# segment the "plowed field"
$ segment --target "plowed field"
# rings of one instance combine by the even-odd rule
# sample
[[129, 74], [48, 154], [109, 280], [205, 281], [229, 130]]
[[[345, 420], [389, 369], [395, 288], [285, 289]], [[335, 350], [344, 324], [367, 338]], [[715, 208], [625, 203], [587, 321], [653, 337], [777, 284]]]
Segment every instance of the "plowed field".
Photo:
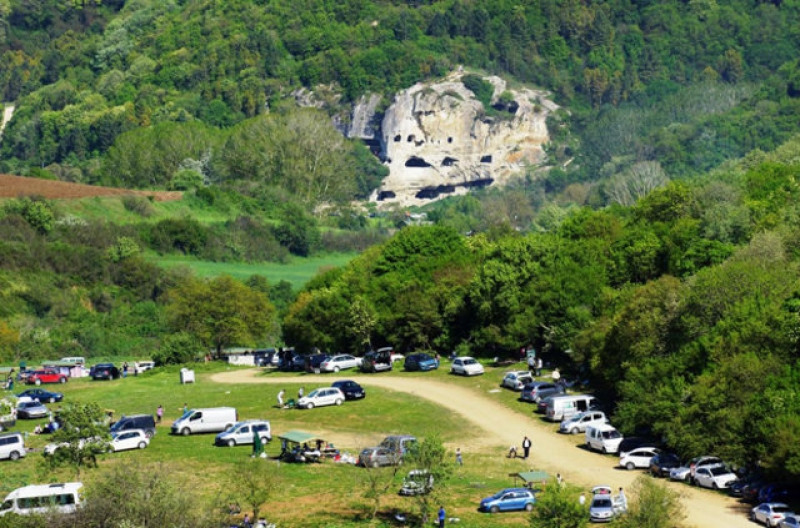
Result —
[[182, 191], [143, 191], [118, 188], [95, 186], [89, 185], [0, 174], [0, 198], [16, 198], [22, 196], [41, 196], [48, 199], [76, 199], [100, 196], [119, 196], [130, 195], [151, 196], [157, 201], [173, 201], [182, 199]]

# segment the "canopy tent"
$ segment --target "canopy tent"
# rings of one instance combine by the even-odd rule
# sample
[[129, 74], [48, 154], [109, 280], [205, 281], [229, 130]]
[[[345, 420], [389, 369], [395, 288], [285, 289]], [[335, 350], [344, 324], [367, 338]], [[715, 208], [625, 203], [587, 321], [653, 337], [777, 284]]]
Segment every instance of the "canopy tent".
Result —
[[281, 440], [285, 440], [286, 442], [300, 444], [312, 442], [319, 440], [325, 441], [317, 435], [301, 431], [290, 431], [284, 434], [277, 437]]
[[517, 478], [521, 480], [524, 486], [530, 488], [533, 484], [538, 483], [546, 484], [547, 480], [551, 477], [544, 471], [528, 471], [524, 472], [512, 473], [508, 475], [514, 478], [515, 486]]

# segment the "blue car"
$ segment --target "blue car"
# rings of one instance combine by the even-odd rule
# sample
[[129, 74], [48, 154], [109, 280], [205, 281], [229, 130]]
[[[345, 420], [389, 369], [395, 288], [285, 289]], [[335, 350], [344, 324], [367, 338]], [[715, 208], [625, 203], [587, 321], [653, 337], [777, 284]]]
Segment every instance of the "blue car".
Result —
[[531, 511], [535, 503], [535, 497], [532, 491], [526, 488], [508, 488], [500, 491], [493, 495], [482, 500], [479, 509], [485, 512], [495, 513], [503, 511], [518, 511], [520, 510]]
[[63, 394], [58, 392], [53, 392], [37, 388], [27, 390], [17, 395], [20, 398], [25, 397], [29, 397], [33, 400], [43, 403], [48, 402], [48, 403], [61, 402], [63, 399]]
[[436, 358], [424, 353], [415, 353], [417, 354], [412, 354], [406, 357], [404, 363], [404, 369], [407, 371], [428, 371], [436, 369], [439, 367], [439, 362]]

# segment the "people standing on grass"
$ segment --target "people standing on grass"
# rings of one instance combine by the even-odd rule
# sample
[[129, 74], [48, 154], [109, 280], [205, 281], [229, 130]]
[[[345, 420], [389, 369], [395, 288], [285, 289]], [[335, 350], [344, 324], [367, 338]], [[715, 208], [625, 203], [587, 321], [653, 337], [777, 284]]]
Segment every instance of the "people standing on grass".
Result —
[[527, 362], [529, 371], [532, 376], [535, 375], [536, 369], [536, 357], [532, 355], [530, 357], [529, 355]]
[[541, 374], [543, 366], [543, 361], [541, 357], [536, 358], [536, 376], [540, 378]]
[[439, 528], [444, 528], [445, 524], [446, 514], [443, 504], [442, 506], [441, 504], [438, 512], [438, 516]]
[[300, 400], [304, 395], [304, 389], [305, 388], [301, 387], [300, 388], [298, 391], [298, 400]]
[[284, 402], [285, 390], [281, 389], [277, 395], [278, 405], [279, 409], [284, 407]]
[[457, 448], [455, 457], [456, 459], [456, 464], [460, 466], [463, 466], [463, 461], [462, 454], [460, 448]]
[[525, 436], [522, 443], [524, 454], [523, 458], [528, 459], [530, 451], [532, 444], [531, 440], [526, 436]]
[[159, 405], [157, 409], [156, 415], [157, 417], [157, 423], [161, 423], [162, 422], [163, 414], [164, 410], [162, 405]]
[[586, 500], [585, 494], [583, 493], [581, 493], [579, 497], [579, 503], [581, 507], [585, 506]]

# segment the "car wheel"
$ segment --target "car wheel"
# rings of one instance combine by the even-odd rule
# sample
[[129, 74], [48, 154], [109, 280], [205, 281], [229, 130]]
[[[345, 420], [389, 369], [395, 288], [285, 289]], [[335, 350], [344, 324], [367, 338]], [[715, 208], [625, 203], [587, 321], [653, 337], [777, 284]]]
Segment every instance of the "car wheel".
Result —
[[333, 370], [334, 373], [338, 373], [340, 370], [338, 366], [335, 366]]
[[265, 437], [261, 437], [262, 446], [270, 442], [271, 440], [271, 438]]
[[380, 466], [377, 460], [371, 463], [371, 467], [374, 468], [378, 468]]
[[35, 381], [35, 385], [38, 386], [40, 386], [42, 382], [41, 381], [40, 379], [36, 379]]
[[490, 509], [490, 513], [498, 513], [499, 511], [499, 510], [498, 506], [492, 506]]
[[236, 443], [234, 439], [229, 439], [227, 442], [228, 447], [235, 447], [236, 445]]
[[19, 460], [20, 456], [19, 452], [16, 451], [12, 451], [9, 455], [9, 459], [13, 461]]
[[314, 407], [314, 403], [310, 402], [306, 405], [307, 410], [308, 409], [313, 409]]
[[60, 377], [60, 383], [64, 384], [65, 383], [67, 382], [67, 378], [66, 377], [62, 377], [61, 379]]
[[335, 405], [339, 406], [342, 405], [343, 401], [341, 398], [335, 400]]
[[608, 454], [608, 452], [605, 446], [603, 446], [602, 451], [603, 454]]
[[152, 438], [154, 435], [155, 434], [154, 431], [148, 430], [145, 431], [145, 435], [148, 439], [152, 439]]
[[579, 433], [579, 429], [577, 427], [573, 427], [569, 432], [570, 434], [575, 435]]
[[143, 441], [139, 443], [138, 446], [139, 449], [143, 449], [145, 448], [147, 444]]
[[527, 503], [525, 506], [524, 510], [528, 512], [532, 511], [533, 507], [533, 504], [531, 503]]
[[52, 398], [49, 398], [49, 403], [55, 403], [56, 399], [54, 397], [50, 397]]
[[712, 489], [716, 490], [720, 489], [719, 488], [716, 482], [713, 482], [712, 485]]
[[626, 469], [628, 470], [632, 470], [636, 467], [635, 466], [632, 462], [628, 462], [626, 465]]
[[181, 434], [184, 436], [188, 436], [190, 433], [191, 432], [190, 429], [185, 427], [181, 430]]

